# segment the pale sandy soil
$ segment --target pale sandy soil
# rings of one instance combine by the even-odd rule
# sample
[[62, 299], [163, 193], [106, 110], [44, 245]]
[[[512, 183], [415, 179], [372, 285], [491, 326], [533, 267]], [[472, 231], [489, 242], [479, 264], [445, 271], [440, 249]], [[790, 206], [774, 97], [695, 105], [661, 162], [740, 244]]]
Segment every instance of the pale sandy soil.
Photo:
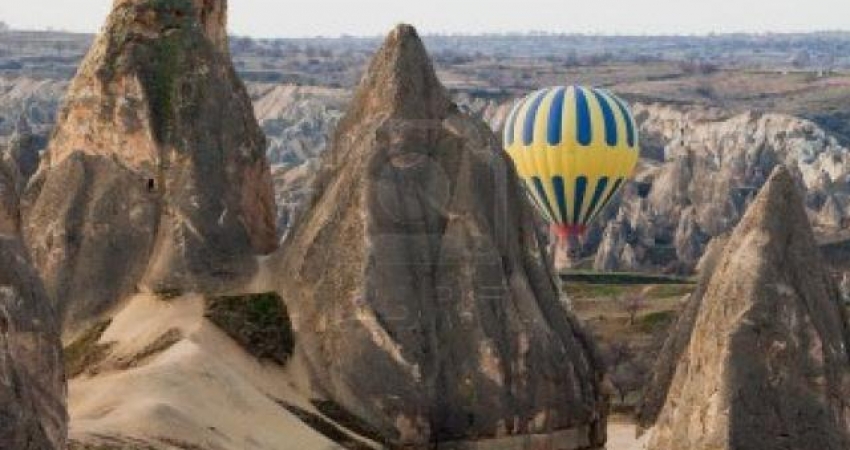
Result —
[[[204, 300], [199, 296], [189, 296], [163, 301], [152, 296], [140, 295], [130, 300], [101, 338], [100, 343], [114, 343], [108, 359], [100, 364], [96, 374], [79, 376], [70, 382], [69, 399], [71, 437], [74, 441], [92, 444], [99, 443], [145, 444], [158, 448], [201, 448], [215, 450], [335, 450], [341, 448], [306, 425], [280, 405], [284, 402], [316, 414], [315, 408], [298, 393], [305, 378], [295, 363], [285, 369], [275, 364], [258, 362], [204, 317]], [[120, 361], [133, 360], [145, 347], [170, 330], [177, 329], [184, 337], [165, 351], [138, 361], [131, 367], [120, 367]]]
[[644, 450], [649, 436], [647, 432], [640, 439], [636, 438], [636, 429], [634, 424], [629, 423], [622, 421], [613, 421], [609, 423], [608, 432], [608, 436], [609, 440], [607, 450]]

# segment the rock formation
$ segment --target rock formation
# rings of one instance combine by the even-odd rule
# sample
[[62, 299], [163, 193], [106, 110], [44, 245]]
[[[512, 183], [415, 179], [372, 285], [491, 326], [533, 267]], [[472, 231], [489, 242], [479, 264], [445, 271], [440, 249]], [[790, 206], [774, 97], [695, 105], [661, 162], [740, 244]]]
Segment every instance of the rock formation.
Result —
[[[639, 268], [645, 270], [691, 271], [703, 252], [706, 241], [733, 230], [775, 166], [783, 164], [790, 168], [806, 192], [806, 206], [822, 226], [818, 231], [824, 235], [840, 230], [850, 203], [850, 185], [847, 181], [850, 170], [850, 153], [833, 138], [809, 121], [785, 115], [749, 113], [729, 116], [720, 111], [635, 104], [634, 108], [642, 135], [648, 141], [665, 143], [663, 162], [645, 160], [638, 174], [642, 189], [625, 189], [619, 207], [629, 211], [628, 224], [641, 239], [635, 246]], [[612, 268], [621, 265], [614, 261], [609, 261]]]
[[0, 181], [0, 189], [4, 197], [0, 205], [0, 294], [0, 448], [20, 450], [41, 450], [64, 449], [67, 432], [67, 416], [65, 406], [66, 389], [60, 342], [60, 325], [49, 302], [40, 278], [30, 262], [19, 235], [16, 203], [7, 201], [6, 194], [14, 191], [14, 184], [4, 177]]
[[800, 450], [846, 449], [850, 444], [850, 332], [837, 288], [822, 264], [803, 204], [803, 199], [790, 173], [781, 166], [774, 173], [738, 226], [674, 331], [673, 341], [684, 336], [686, 344], [675, 361], [672, 380], [649, 443], [650, 450], [669, 450], [685, 448], [695, 450], [721, 449]]
[[850, 304], [850, 273], [843, 273], [841, 281], [839, 287], [842, 298], [845, 304]]
[[692, 337], [692, 332], [702, 305], [708, 284], [729, 239], [729, 235], [724, 235], [711, 241], [698, 265], [699, 279], [696, 290], [690, 295], [676, 321], [669, 331], [654, 366], [645, 383], [645, 388], [636, 408], [638, 429], [644, 430], [654, 425], [664, 405], [679, 363], [688, 347]]
[[634, 251], [629, 242], [629, 224], [621, 220], [613, 220], [607, 224], [593, 264], [594, 270], [601, 271], [621, 271], [626, 270], [628, 265], [624, 258], [624, 253], [628, 245], [632, 257], [634, 257]]
[[44, 160], [26, 195], [25, 237], [52, 298], [59, 302], [67, 323], [92, 318], [137, 288], [162, 292], [222, 289], [246, 281], [256, 270], [255, 255], [269, 252], [276, 247], [275, 211], [269, 166], [264, 157], [265, 139], [255, 119], [249, 98], [229, 59], [226, 38], [226, 1], [184, 0], [165, 2], [153, 0], [119, 0], [72, 84]]
[[26, 114], [22, 114], [19, 119], [16, 125], [15, 131], [10, 140], [8, 153], [3, 156], [11, 168], [19, 172], [21, 176], [21, 188], [37, 170], [40, 159], [40, 151], [44, 146], [43, 140], [35, 134], [27, 118]]
[[490, 130], [484, 124], [459, 113], [436, 76], [423, 45], [412, 26], [398, 26], [373, 60], [323, 162], [310, 206], [285, 243], [277, 271], [281, 292], [292, 312], [299, 358], [310, 371], [315, 390], [380, 431], [390, 443], [418, 448], [437, 442], [528, 439], [558, 444], [562, 449], [597, 448], [604, 446], [607, 398], [601, 386], [602, 368], [591, 340], [561, 305], [542, 247], [533, 231], [532, 212], [523, 195], [517, 177]]
[[277, 226], [283, 236], [287, 234], [290, 227], [301, 213], [311, 194], [310, 187], [317, 171], [319, 157], [326, 149], [328, 141], [350, 100], [350, 90], [286, 85], [270, 85], [262, 84], [249, 86], [257, 118], [269, 141], [267, 156], [272, 168], [277, 208]]
[[674, 239], [674, 243], [678, 260], [687, 271], [693, 270], [699, 262], [704, 253], [705, 246], [709, 240], [709, 236], [702, 232], [697, 222], [697, 218], [693, 207], [689, 207], [682, 212], [680, 221], [677, 227]]
[[844, 221], [847, 216], [841, 203], [835, 195], [828, 195], [826, 200], [817, 217], [818, 223], [823, 226], [833, 228], [842, 228], [844, 224]]

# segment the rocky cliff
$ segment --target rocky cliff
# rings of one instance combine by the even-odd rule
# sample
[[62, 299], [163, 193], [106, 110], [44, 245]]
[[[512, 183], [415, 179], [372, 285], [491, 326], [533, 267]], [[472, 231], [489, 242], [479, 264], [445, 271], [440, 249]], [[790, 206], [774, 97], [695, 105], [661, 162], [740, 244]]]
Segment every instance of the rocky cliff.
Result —
[[[813, 123], [786, 115], [750, 113], [728, 117], [716, 110], [683, 109], [654, 105], [636, 105], [635, 112], [643, 134], [663, 146], [659, 162], [648, 161], [639, 175], [641, 189], [626, 190], [620, 206], [639, 213], [631, 215], [628, 225], [648, 238], [637, 246], [638, 266], [645, 270], [662, 269], [683, 272], [692, 271], [704, 251], [708, 241], [734, 228], [775, 166], [782, 164], [791, 167], [798, 183], [804, 188], [806, 210], [816, 224], [820, 235], [827, 236], [847, 227], [846, 213], [850, 200], [850, 152]], [[620, 265], [609, 255], [605, 255], [606, 269], [620, 270], [633, 262], [623, 260]], [[623, 242], [603, 242], [603, 248], [618, 248]], [[617, 239], [619, 235], [609, 233], [608, 239]]]
[[67, 425], [65, 376], [62, 362], [60, 338], [60, 324], [51, 306], [39, 276], [30, 262], [20, 236], [14, 180], [5, 175], [9, 172], [5, 162], [1, 162], [3, 175], [0, 179], [0, 191], [3, 197], [0, 203], [0, 448], [20, 450], [60, 450], [65, 448]]
[[269, 166], [265, 158], [265, 138], [254, 117], [248, 94], [231, 65], [226, 44], [226, 1], [183, 0], [171, 2], [151, 0], [117, 0], [105, 26], [73, 80], [43, 163], [26, 193], [25, 236], [51, 296], [58, 300], [67, 321], [88, 320], [137, 288], [161, 292], [221, 289], [250, 279], [256, 269], [255, 256], [276, 248], [275, 209]]
[[329, 141], [350, 100], [350, 90], [284, 85], [255, 84], [249, 87], [257, 118], [268, 139], [267, 156], [273, 167], [272, 176], [274, 181], [277, 210], [277, 226], [284, 236], [302, 211], [311, 194], [310, 187], [319, 166], [318, 159], [326, 149]]
[[[708, 262], [708, 274], [686, 313], [681, 318], [668, 349], [680, 355], [671, 357], [675, 363], [671, 381], [648, 447], [653, 450], [694, 449], [799, 449], [846, 449], [850, 443], [850, 352], [850, 331], [837, 288], [822, 264], [799, 190], [789, 171], [780, 166], [771, 177], [731, 236], [714, 264]], [[664, 381], [666, 368], [662, 357], [660, 383]]]
[[375, 427], [390, 443], [420, 448], [436, 442], [487, 440], [489, 445], [507, 445], [513, 438], [566, 449], [597, 448], [604, 444], [607, 401], [601, 385], [602, 370], [591, 341], [561, 304], [533, 228], [531, 210], [522, 193], [518, 178], [486, 125], [458, 112], [436, 75], [419, 37], [410, 26], [400, 26], [392, 32], [370, 66], [322, 164], [312, 201], [285, 245], [277, 271], [281, 291], [293, 314], [300, 357], [309, 369], [315, 390]]

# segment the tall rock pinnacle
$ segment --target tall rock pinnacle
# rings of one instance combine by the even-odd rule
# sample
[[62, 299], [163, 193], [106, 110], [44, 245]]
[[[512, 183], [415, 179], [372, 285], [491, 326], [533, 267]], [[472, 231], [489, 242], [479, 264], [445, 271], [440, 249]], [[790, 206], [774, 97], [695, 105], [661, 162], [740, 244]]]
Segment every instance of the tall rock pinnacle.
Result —
[[61, 306], [67, 320], [84, 320], [98, 314], [136, 288], [168, 292], [225, 288], [248, 279], [256, 269], [255, 255], [272, 251], [276, 245], [272, 183], [265, 152], [265, 139], [253, 115], [251, 102], [228, 57], [226, 30], [226, 0], [118, 0], [105, 27], [88, 54], [70, 88], [44, 161], [26, 196], [25, 236], [53, 299], [61, 292]]
[[850, 333], [836, 287], [822, 264], [799, 190], [787, 170], [781, 167], [776, 170], [735, 231], [700, 288], [694, 311], [682, 317], [687, 330], [675, 327], [680, 335], [689, 334], [684, 346], [667, 346], [678, 353], [666, 401], [661, 410], [648, 448], [656, 450], [690, 449], [837, 450], [850, 447]]
[[601, 386], [602, 370], [592, 342], [562, 305], [534, 230], [531, 212], [512, 166], [485, 125], [458, 112], [437, 77], [415, 29], [402, 25], [393, 31], [375, 57], [323, 162], [311, 207], [297, 223], [283, 249], [277, 272], [283, 297], [288, 301], [298, 333], [298, 356], [310, 371], [313, 389], [373, 426], [392, 444], [419, 448], [439, 442], [488, 440], [496, 446], [529, 441], [542, 448], [553, 443], [564, 449], [603, 447], [608, 402]]

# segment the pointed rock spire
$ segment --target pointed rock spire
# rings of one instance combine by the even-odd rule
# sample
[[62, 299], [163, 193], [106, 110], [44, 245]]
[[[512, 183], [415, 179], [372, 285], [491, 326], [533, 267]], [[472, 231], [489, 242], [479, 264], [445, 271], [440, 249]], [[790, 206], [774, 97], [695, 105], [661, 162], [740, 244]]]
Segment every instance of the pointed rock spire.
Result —
[[781, 165], [775, 171], [734, 232], [711, 273], [706, 276], [691, 304], [696, 310], [682, 318], [688, 329], [676, 328], [678, 341], [684, 334], [686, 344], [675, 362], [672, 379], [649, 445], [650, 450], [685, 448], [694, 450], [779, 449], [813, 450], [850, 448], [850, 400], [850, 334], [837, 289], [821, 261], [800, 193], [790, 173]]
[[71, 322], [90, 320], [138, 288], [156, 292], [215, 291], [239, 284], [252, 277], [257, 267], [256, 256], [276, 249], [275, 207], [269, 165], [265, 158], [266, 139], [255, 118], [249, 97], [229, 58], [225, 24], [226, 0], [117, 0], [102, 33], [94, 43], [72, 83], [36, 182], [30, 184], [23, 226], [34, 260], [44, 276], [48, 291]]
[[362, 120], [364, 115], [373, 114], [385, 114], [404, 119], [432, 119], [445, 117], [454, 107], [449, 95], [438, 79], [434, 68], [423, 43], [414, 27], [403, 24], [397, 26], [389, 35], [383, 45], [373, 59], [355, 95], [349, 115], [345, 123], [355, 123]]
[[323, 162], [314, 200], [290, 233], [279, 263], [280, 291], [288, 299], [299, 334], [300, 355], [316, 389], [378, 430], [391, 447], [428, 448], [437, 442], [474, 441], [456, 448], [475, 448], [477, 440], [488, 439], [487, 445], [509, 448], [599, 448], [604, 445], [608, 394], [602, 387], [602, 367], [592, 341], [562, 305], [535, 231], [531, 210], [514, 170], [486, 125], [456, 111], [439, 81], [415, 29], [402, 25], [391, 33], [363, 80], [349, 112]]

